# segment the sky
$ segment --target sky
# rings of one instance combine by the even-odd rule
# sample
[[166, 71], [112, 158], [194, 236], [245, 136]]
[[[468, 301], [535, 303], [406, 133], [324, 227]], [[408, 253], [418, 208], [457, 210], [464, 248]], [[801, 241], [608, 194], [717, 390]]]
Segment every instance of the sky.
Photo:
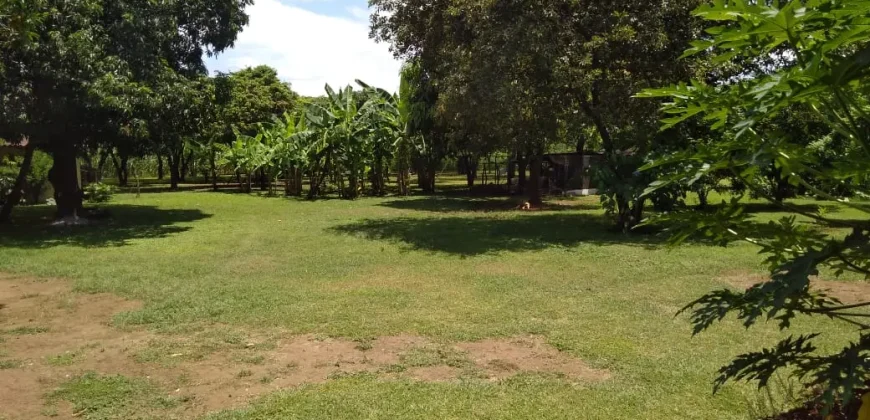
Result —
[[332, 87], [353, 84], [356, 79], [392, 92], [398, 89], [401, 63], [392, 57], [387, 44], [378, 44], [369, 38], [369, 12], [366, 0], [255, 0], [255, 4], [246, 9], [250, 17], [249, 24], [238, 37], [234, 48], [214, 57], [206, 58], [206, 63], [210, 71], [228, 72], [263, 64], [276, 68], [281, 79], [291, 83], [293, 90], [305, 96], [319, 96], [324, 94], [324, 84], [329, 83]]

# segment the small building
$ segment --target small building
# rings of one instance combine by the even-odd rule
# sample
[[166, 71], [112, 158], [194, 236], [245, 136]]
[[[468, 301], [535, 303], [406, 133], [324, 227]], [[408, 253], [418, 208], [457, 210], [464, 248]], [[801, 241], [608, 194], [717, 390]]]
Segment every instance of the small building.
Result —
[[542, 175], [547, 181], [547, 191], [571, 195], [596, 195], [598, 191], [594, 178], [594, 167], [604, 161], [603, 154], [592, 152], [559, 153], [547, 154], [542, 156]]

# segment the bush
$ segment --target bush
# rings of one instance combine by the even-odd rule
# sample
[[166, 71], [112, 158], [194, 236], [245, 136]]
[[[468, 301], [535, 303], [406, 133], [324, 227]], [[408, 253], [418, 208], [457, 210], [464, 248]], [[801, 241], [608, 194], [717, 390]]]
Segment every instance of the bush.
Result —
[[102, 203], [110, 201], [112, 197], [116, 192], [115, 187], [101, 183], [93, 183], [86, 186], [84, 190], [85, 199], [91, 203]]

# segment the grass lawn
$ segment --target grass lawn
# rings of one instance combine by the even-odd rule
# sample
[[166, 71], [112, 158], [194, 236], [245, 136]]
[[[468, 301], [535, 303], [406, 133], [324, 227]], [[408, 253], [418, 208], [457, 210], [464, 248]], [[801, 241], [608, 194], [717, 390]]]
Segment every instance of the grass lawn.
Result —
[[[464, 377], [447, 381], [424, 381], [370, 374], [337, 375], [329, 380], [270, 392], [249, 405], [207, 415], [217, 419], [483, 418], [492, 419], [747, 419], [747, 401], [757, 394], [748, 386], [733, 384], [712, 396], [711, 383], [717, 369], [739, 353], [772, 344], [783, 335], [770, 323], [750, 334], [731, 320], [693, 339], [688, 321], [674, 314], [685, 304], [712, 289], [727, 286], [726, 279], [763, 272], [756, 248], [739, 242], [723, 249], [695, 242], [669, 250], [659, 236], [612, 234], [595, 197], [551, 204], [549, 211], [516, 212], [501, 199], [474, 199], [455, 196], [309, 201], [225, 193], [184, 192], [118, 196], [107, 206], [113, 218], [88, 227], [63, 231], [27, 225], [51, 215], [48, 207], [21, 208], [16, 213], [17, 224], [0, 231], [0, 272], [39, 277], [70, 279], [76, 292], [107, 293], [142, 302], [143, 306], [115, 315], [112, 327], [118, 331], [145, 331], [157, 335], [145, 348], [131, 351], [130, 363], [165, 363], [160, 351], [149, 359], [147, 350], [185, 338], [206, 346], [210, 331], [245, 336], [208, 351], [232, 351], [249, 337], [276, 333], [365, 341], [390, 336], [419, 336], [443, 345], [535, 335], [563, 354], [609, 374], [606, 380], [580, 383], [558, 376], [526, 372], [500, 380]], [[45, 399], [67, 401], [88, 418], [124, 418], [134, 413], [167, 411], [184, 418], [183, 401], [146, 397], [172, 391], [165, 383], [153, 384], [131, 374], [123, 376], [78, 375]], [[850, 330], [828, 321], [802, 319], [791, 333], [823, 330], [832, 349], [849, 336]], [[260, 359], [238, 359], [238, 366], [228, 366], [242, 378]], [[74, 364], [84, 343], [76, 343], [69, 356], [44, 363]], [[781, 216], [759, 206], [758, 217], [763, 220]], [[836, 216], [851, 217], [846, 209]]]

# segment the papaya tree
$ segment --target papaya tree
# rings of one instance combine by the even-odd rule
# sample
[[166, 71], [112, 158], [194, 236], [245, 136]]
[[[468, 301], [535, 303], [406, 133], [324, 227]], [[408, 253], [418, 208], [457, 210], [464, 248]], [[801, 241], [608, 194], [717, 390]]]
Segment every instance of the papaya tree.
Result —
[[[717, 290], [685, 306], [697, 335], [732, 314], [748, 328], [769, 319], [786, 331], [805, 316], [824, 317], [855, 328], [852, 340], [818, 346], [820, 340], [830, 340], [823, 331], [792, 335], [768, 348], [740, 355], [720, 371], [715, 383], [717, 389], [730, 380], [749, 380], [765, 387], [776, 372], [787, 371], [810, 387], [819, 387], [827, 408], [840, 399], [846, 403], [870, 378], [870, 325], [865, 308], [870, 307], [870, 301], [845, 304], [818, 290], [818, 275], [847, 275], [870, 277], [870, 203], [847, 199], [844, 195], [866, 198], [870, 179], [870, 77], [867, 64], [870, 51], [870, 0], [846, 0], [758, 2], [739, 0], [717, 0], [695, 10], [695, 15], [715, 24], [706, 34], [693, 42], [686, 56], [711, 54], [713, 60], [723, 62], [735, 57], [745, 57], [747, 72], [727, 82], [711, 84], [701, 79], [661, 89], [647, 90], [638, 96], [664, 99], [665, 129], [698, 118], [719, 134], [717, 140], [654, 161], [648, 168], [672, 166], [679, 169], [650, 185], [649, 193], [680, 183], [690, 184], [714, 172], [727, 171], [756, 195], [789, 214], [761, 231], [746, 213], [745, 204], [736, 198], [713, 213], [681, 212], [665, 218], [681, 227], [672, 239], [677, 244], [699, 231], [721, 244], [740, 238], [758, 246], [770, 272], [770, 278], [744, 291]], [[786, 130], [764, 130], [764, 122], [795, 105], [808, 110], [850, 145], [829, 165], [818, 165], [818, 154], [806, 146], [805, 139]], [[763, 186], [763, 171], [771, 161], [791, 185], [851, 209], [856, 216], [847, 221], [791, 204]], [[819, 189], [818, 184], [839, 185], [838, 190]]]

